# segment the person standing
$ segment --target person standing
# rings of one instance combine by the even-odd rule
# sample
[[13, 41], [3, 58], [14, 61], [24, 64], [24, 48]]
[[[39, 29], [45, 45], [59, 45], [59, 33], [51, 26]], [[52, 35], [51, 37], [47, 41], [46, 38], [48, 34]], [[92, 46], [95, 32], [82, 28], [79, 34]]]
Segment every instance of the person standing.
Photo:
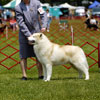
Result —
[[90, 17], [90, 12], [86, 7], [85, 11], [85, 15], [86, 19], [89, 19]]
[[6, 27], [6, 25], [3, 20], [3, 14], [1, 9], [0, 11], [0, 33], [3, 33]]
[[[19, 27], [19, 36], [20, 54], [21, 61], [20, 62], [21, 67], [23, 76], [22, 79], [23, 80], [27, 80], [26, 70], [27, 68], [26, 69], [27, 65], [27, 58], [30, 57], [36, 57], [35, 54], [33, 49], [33, 45], [30, 45], [28, 42], [28, 37], [29, 37], [33, 34], [39, 32], [44, 32], [46, 30], [47, 22], [47, 17], [46, 13], [42, 8], [39, 0], [22, 0], [20, 4], [19, 5], [15, 7], [16, 19], [18, 23]], [[43, 78], [42, 71], [42, 67], [40, 63], [37, 58], [36, 59], [37, 67], [38, 69], [39, 79], [42, 79]], [[41, 22], [40, 20], [41, 18]]]
[[47, 32], [49, 32], [50, 24], [52, 20], [52, 15], [50, 14], [49, 9], [46, 10], [47, 16]]
[[85, 28], [89, 28], [90, 26], [90, 13], [88, 9], [85, 9], [85, 23], [84, 21], [85, 25]]

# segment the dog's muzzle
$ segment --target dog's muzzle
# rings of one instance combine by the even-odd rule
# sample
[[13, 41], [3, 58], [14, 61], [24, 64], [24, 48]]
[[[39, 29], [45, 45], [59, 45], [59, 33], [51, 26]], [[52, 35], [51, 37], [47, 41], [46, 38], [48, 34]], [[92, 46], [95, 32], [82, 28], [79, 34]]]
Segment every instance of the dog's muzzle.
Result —
[[29, 40], [29, 44], [35, 44], [35, 40]]
[[35, 40], [31, 40], [30, 42], [35, 43]]

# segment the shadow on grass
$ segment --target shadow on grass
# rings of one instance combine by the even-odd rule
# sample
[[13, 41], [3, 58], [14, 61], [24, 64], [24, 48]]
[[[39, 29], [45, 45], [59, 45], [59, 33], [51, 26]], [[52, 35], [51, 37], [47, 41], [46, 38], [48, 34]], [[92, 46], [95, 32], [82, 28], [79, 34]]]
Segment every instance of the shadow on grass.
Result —
[[[80, 80], [80, 78], [76, 77], [65, 77], [61, 78], [63, 77], [60, 77], [56, 78], [51, 78], [52, 82], [54, 80]], [[36, 77], [37, 78], [27, 78], [27, 81], [32, 80], [42, 80], [44, 79], [40, 79]], [[21, 78], [17, 78], [15, 79], [22, 80]], [[83, 77], [82, 79], [84, 79]]]
[[72, 80], [70, 79], [76, 80], [80, 78], [77, 77], [66, 77], [62, 78], [53, 78], [50, 80]]
[[[43, 79], [35, 78], [27, 78], [27, 80], [25, 81], [32, 80], [41, 80]], [[24, 80], [21, 79], [23, 78], [16, 78], [16, 79], [24, 81]]]

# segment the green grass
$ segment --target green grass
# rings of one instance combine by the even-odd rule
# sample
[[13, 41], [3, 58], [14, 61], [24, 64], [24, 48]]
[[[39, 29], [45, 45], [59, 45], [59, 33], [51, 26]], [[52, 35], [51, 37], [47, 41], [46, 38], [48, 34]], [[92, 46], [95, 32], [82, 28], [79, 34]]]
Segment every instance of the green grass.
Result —
[[37, 71], [36, 67], [32, 68], [32, 69], [27, 71], [28, 79], [27, 81], [23, 81], [19, 78], [21, 78], [21, 73], [19, 65], [18, 66], [13, 68], [14, 69], [9, 70], [9, 71], [3, 68], [0, 69], [0, 100], [99, 100], [100, 98], [100, 84], [99, 86], [100, 80], [100, 73], [98, 73], [98, 69], [97, 67], [93, 68], [90, 69], [90, 80], [86, 81], [83, 79], [78, 79], [78, 72], [71, 68], [70, 70], [66, 70], [63, 66], [54, 67], [53, 69], [53, 73], [52, 78], [50, 82], [45, 82], [42, 80], [38, 80], [37, 77]]
[[[86, 81], [84, 80], [85, 76], [83, 74], [83, 79], [78, 79], [78, 75], [77, 71], [72, 68], [68, 70], [64, 67], [63, 66], [53, 67], [53, 72], [52, 77], [50, 82], [45, 82], [42, 80], [38, 80], [38, 77], [37, 70], [36, 66], [27, 71], [28, 80], [26, 81], [22, 81], [21, 79], [22, 75], [20, 67], [20, 65], [18, 64], [15, 66], [9, 70], [8, 70], [1, 65], [0, 66], [0, 100], [99, 100], [100, 98], [100, 75], [98, 67], [98, 64], [96, 64], [89, 69], [90, 75], [90, 80]], [[97, 47], [100, 40], [100, 31], [90, 31], [88, 28], [87, 30], [85, 29], [84, 28], [83, 20], [69, 20], [69, 28], [64, 31], [59, 29], [59, 26], [58, 21], [54, 21], [51, 23], [50, 32], [50, 33], [45, 32], [45, 34], [49, 37], [51, 41], [61, 44], [71, 43], [71, 35], [70, 26], [72, 25], [74, 29], [74, 45], [78, 45], [80, 46], [84, 44], [86, 42], [88, 42], [92, 44]], [[8, 56], [15, 52], [17, 50], [15, 50], [9, 46], [6, 48], [2, 50], [1, 49], [7, 45], [9, 44], [17, 49], [19, 49], [18, 40], [18, 32], [13, 32], [10, 30], [9, 29], [8, 39], [5, 38], [5, 35], [0, 35], [0, 61], [1, 61], [7, 57], [1, 53], [4, 53], [8, 55]], [[86, 44], [86, 45], [82, 47], [86, 54], [87, 53], [88, 54], [95, 49], [95, 48], [88, 44]], [[15, 62], [9, 58], [2, 62], [0, 62], [1, 63], [9, 67], [13, 66], [16, 62]], [[95, 52], [90, 55], [92, 57], [98, 60], [98, 50], [95, 51]], [[10, 57], [19, 61], [19, 52]], [[30, 59], [28, 59], [28, 68], [33, 65], [34, 62]], [[90, 65], [96, 62], [88, 57], [87, 58], [90, 67]]]

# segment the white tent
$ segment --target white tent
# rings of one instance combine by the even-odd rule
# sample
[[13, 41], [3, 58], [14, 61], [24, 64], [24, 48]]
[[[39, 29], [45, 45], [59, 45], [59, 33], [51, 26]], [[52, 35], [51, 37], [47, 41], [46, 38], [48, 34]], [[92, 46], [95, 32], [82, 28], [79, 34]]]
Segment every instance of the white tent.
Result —
[[69, 5], [68, 3], [65, 3], [58, 6], [60, 7], [72, 9], [76, 9], [77, 7]]
[[7, 8], [15, 8], [15, 6], [16, 6], [22, 1], [20, 0], [13, 0], [7, 4], [2, 7]]
[[44, 6], [49, 7], [51, 5], [48, 3], [41, 3], [41, 6]]

